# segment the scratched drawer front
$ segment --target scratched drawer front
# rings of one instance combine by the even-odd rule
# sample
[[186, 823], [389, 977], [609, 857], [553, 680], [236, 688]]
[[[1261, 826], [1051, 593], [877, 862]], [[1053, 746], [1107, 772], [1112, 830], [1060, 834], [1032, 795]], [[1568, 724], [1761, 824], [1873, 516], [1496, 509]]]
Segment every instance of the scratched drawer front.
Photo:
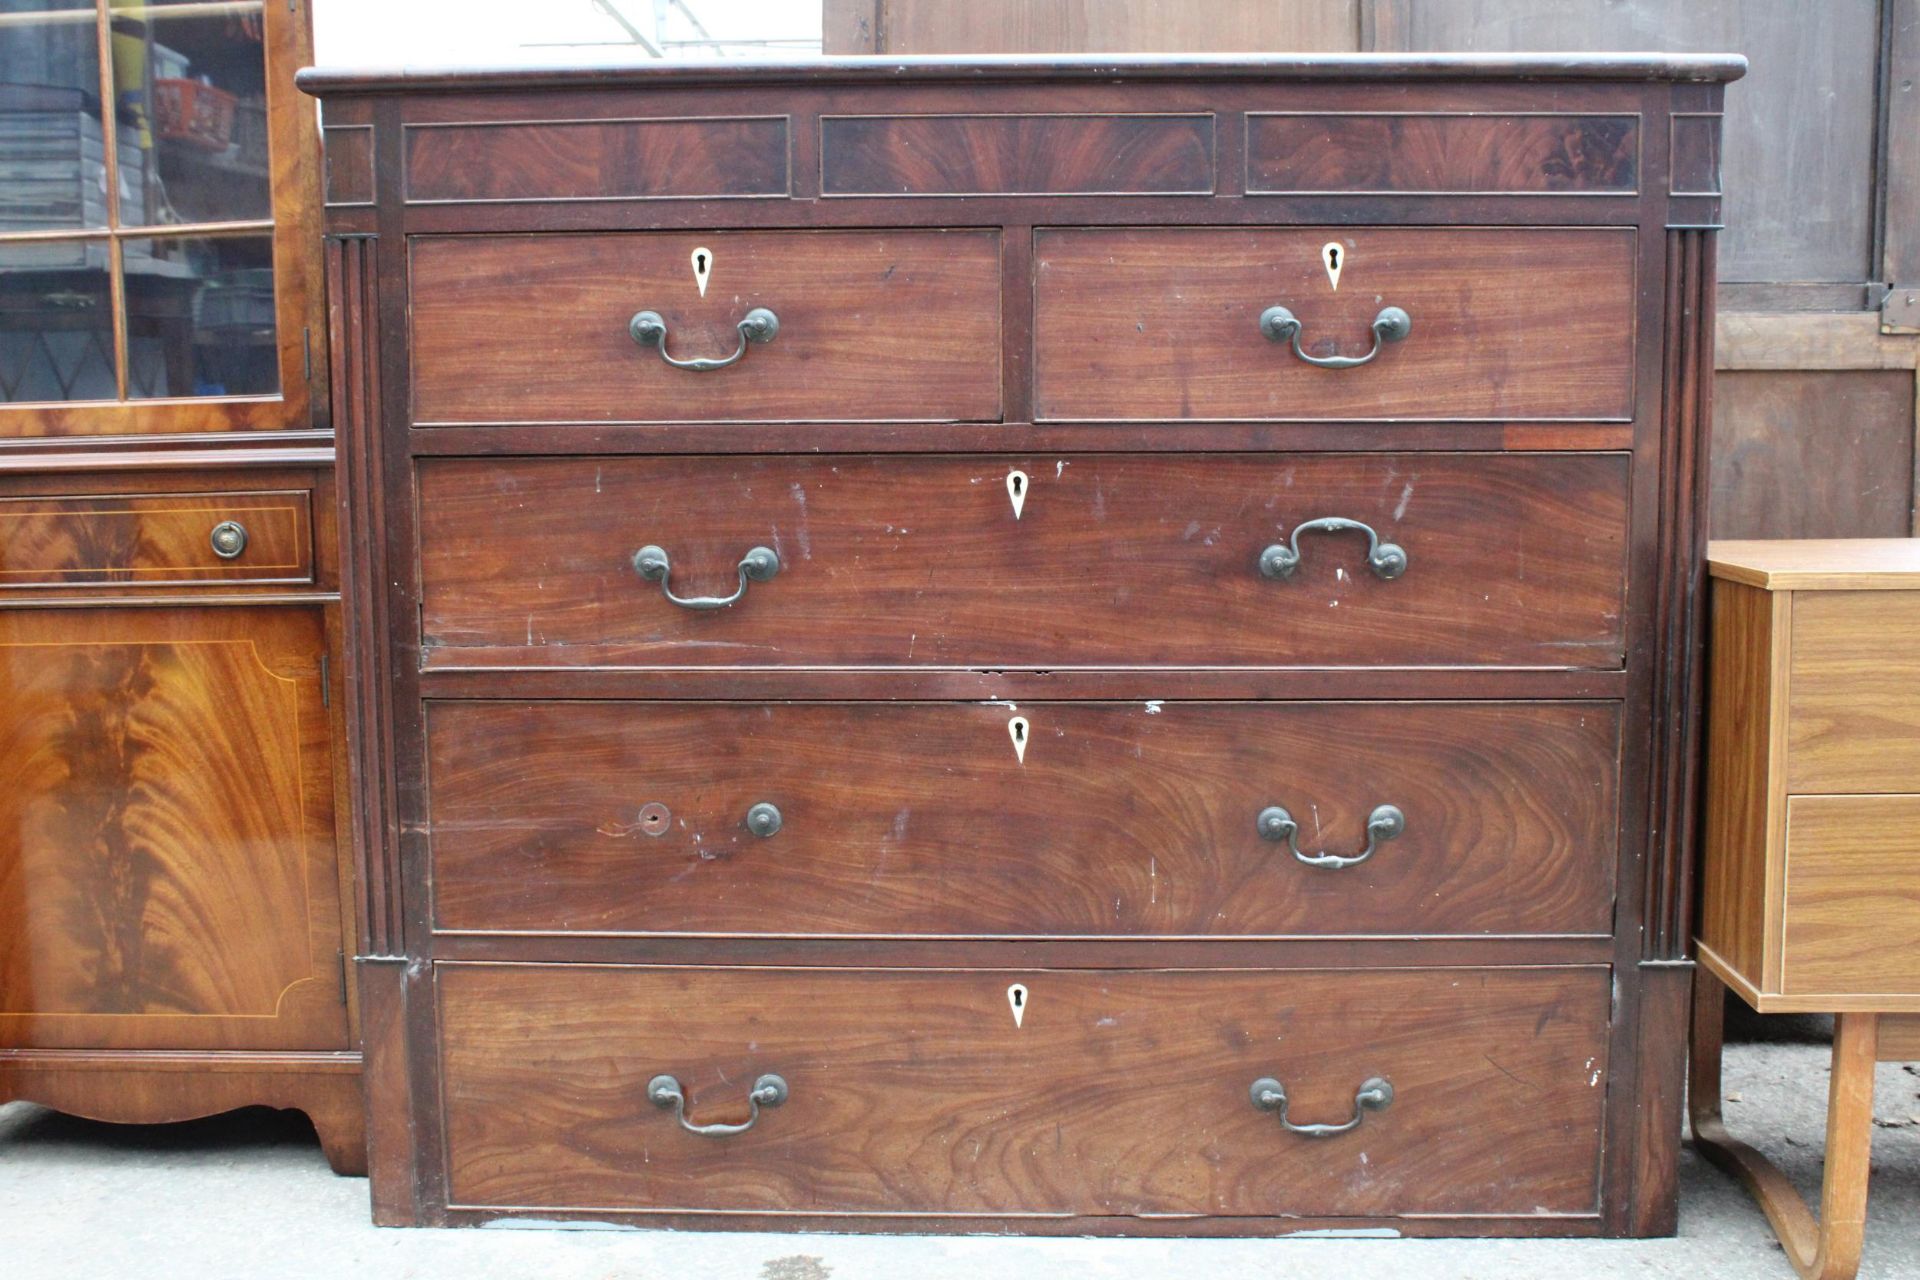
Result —
[[[0, 587], [53, 587], [110, 584], [162, 585], [201, 582], [311, 582], [313, 575], [310, 499], [306, 491], [267, 491], [0, 498]], [[243, 531], [237, 539], [230, 528], [222, 532], [222, 547], [239, 551], [228, 558], [215, 551], [214, 530], [232, 525]]]
[[[1042, 419], [1143, 420], [1439, 419], [1622, 420], [1633, 414], [1636, 238], [1631, 228], [1343, 228], [1052, 229], [1035, 234], [1035, 416]], [[1261, 319], [1275, 305], [1292, 312], [1301, 352], [1316, 359], [1365, 356], [1375, 345], [1374, 325], [1388, 306], [1401, 309], [1411, 324], [1403, 339], [1380, 342], [1376, 358], [1355, 368], [1315, 368], [1292, 350], [1292, 337], [1268, 338]], [[1337, 245], [1337, 288], [1326, 260]]]
[[[991, 420], [1000, 416], [1000, 244], [998, 231], [896, 231], [844, 232], [693, 232], [415, 238], [410, 252], [413, 415], [422, 424], [576, 421]], [[764, 341], [747, 341], [739, 327], [756, 308], [773, 312], [778, 328]], [[634, 317], [652, 311], [664, 327], [664, 342], [645, 346], [634, 338]], [[716, 360], [744, 352], [732, 365], [703, 370], [674, 367], [663, 358]], [[709, 254], [704, 291], [694, 268], [700, 250]]]
[[428, 705], [434, 908], [441, 930], [699, 935], [1110, 936], [1606, 933], [1611, 923], [1617, 818], [1618, 708], [1602, 703], [1022, 703], [1018, 709], [979, 704], [708, 704], [445, 702]]
[[[424, 637], [429, 665], [889, 666], [1219, 665], [1280, 666], [1464, 665], [1619, 668], [1629, 491], [1626, 454], [1409, 455], [786, 456], [422, 461], [419, 473]], [[1395, 578], [1371, 570], [1365, 532], [1300, 529], [1326, 516], [1365, 522], [1381, 547], [1398, 545], [1408, 567]], [[669, 563], [665, 582], [643, 579], [632, 564], [642, 546], [660, 547]], [[757, 546], [778, 556], [776, 576], [748, 581], [737, 566]], [[679, 608], [665, 596], [721, 598], [746, 586], [731, 608]], [[1290, 556], [1300, 554], [1289, 577], [1263, 575], [1263, 555]]]
[[[1607, 1057], [1608, 971], [1603, 967], [1370, 971], [1115, 971], [724, 969], [440, 964], [437, 974], [450, 1201], [457, 1205], [658, 1211], [1119, 1215], [1158, 1213], [1364, 1215], [1404, 1213], [1592, 1214], [1595, 1210]], [[686, 1133], [649, 1087], [656, 1075], [674, 1076], [688, 1124], [743, 1123], [758, 1079], [778, 1075], [787, 1092], [745, 1131], [724, 1138]], [[1251, 1102], [1252, 1084], [1277, 1080], [1292, 1124], [1360, 1124], [1336, 1136], [1303, 1137]], [[1356, 1094], [1377, 1079], [1393, 1093], [1385, 1108], [1357, 1109]], [[1009, 986], [1026, 988], [1016, 1025]]]

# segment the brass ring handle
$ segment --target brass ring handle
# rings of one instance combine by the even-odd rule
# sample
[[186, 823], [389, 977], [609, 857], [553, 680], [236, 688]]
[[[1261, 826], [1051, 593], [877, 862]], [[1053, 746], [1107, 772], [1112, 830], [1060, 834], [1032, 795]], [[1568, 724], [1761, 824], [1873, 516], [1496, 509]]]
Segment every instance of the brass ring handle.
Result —
[[1368, 841], [1363, 851], [1356, 855], [1347, 856], [1324, 853], [1310, 855], [1303, 852], [1297, 843], [1298, 824], [1283, 806], [1271, 806], [1262, 810], [1256, 820], [1257, 829], [1262, 839], [1274, 842], [1285, 842], [1296, 859], [1304, 865], [1323, 868], [1338, 869], [1357, 865], [1370, 859], [1380, 846], [1404, 833], [1406, 822], [1403, 812], [1394, 805], [1382, 804], [1372, 810], [1367, 823]]
[[1353, 1116], [1345, 1122], [1337, 1124], [1296, 1124], [1288, 1118], [1289, 1099], [1281, 1082], [1271, 1077], [1263, 1077], [1253, 1082], [1249, 1090], [1251, 1102], [1257, 1110], [1276, 1113], [1281, 1125], [1290, 1132], [1312, 1138], [1330, 1137], [1351, 1131], [1360, 1125], [1367, 1111], [1385, 1111], [1394, 1101], [1394, 1090], [1389, 1082], [1379, 1077], [1371, 1077], [1363, 1082], [1355, 1094]]
[[661, 547], [650, 544], [639, 549], [632, 558], [633, 569], [643, 580], [658, 582], [666, 599], [679, 607], [694, 610], [713, 610], [731, 606], [744, 598], [749, 582], [766, 582], [775, 577], [782, 567], [778, 555], [770, 548], [759, 546], [750, 549], [738, 564], [738, 586], [734, 592], [724, 597], [680, 597], [672, 591], [669, 581], [671, 567], [668, 553]]
[[748, 1096], [750, 1110], [747, 1120], [737, 1123], [695, 1124], [687, 1119], [685, 1094], [677, 1078], [667, 1073], [652, 1077], [647, 1086], [647, 1099], [660, 1108], [672, 1108], [681, 1127], [690, 1133], [710, 1137], [725, 1137], [743, 1133], [752, 1128], [760, 1118], [762, 1108], [778, 1107], [788, 1099], [790, 1091], [786, 1081], [778, 1074], [764, 1074], [757, 1078]]
[[1327, 517], [1307, 521], [1295, 527], [1287, 542], [1270, 545], [1262, 551], [1258, 563], [1260, 574], [1271, 579], [1291, 578], [1301, 559], [1299, 540], [1302, 533], [1356, 531], [1364, 533], [1368, 541], [1367, 564], [1374, 574], [1385, 581], [1395, 579], [1405, 573], [1409, 565], [1408, 554], [1398, 544], [1382, 541], [1371, 527], [1363, 522], [1337, 517]]
[[209, 541], [214, 554], [224, 560], [236, 559], [244, 553], [249, 541], [249, 536], [245, 526], [236, 521], [227, 520], [216, 524], [210, 532]]
[[740, 360], [750, 344], [772, 342], [779, 330], [779, 321], [772, 309], [757, 307], [749, 311], [736, 325], [741, 340], [733, 354], [720, 358], [676, 358], [666, 350], [667, 325], [660, 313], [650, 310], [641, 310], [630, 319], [629, 332], [634, 341], [642, 347], [657, 348], [663, 360], [674, 367], [700, 372], [724, 368]]
[[1389, 306], [1382, 309], [1372, 323], [1373, 347], [1366, 355], [1357, 357], [1341, 356], [1313, 356], [1304, 351], [1299, 340], [1303, 325], [1287, 307], [1277, 305], [1268, 308], [1259, 316], [1258, 325], [1261, 333], [1272, 342], [1290, 341], [1294, 354], [1302, 361], [1318, 367], [1333, 369], [1351, 368], [1370, 363], [1380, 352], [1384, 344], [1401, 342], [1409, 335], [1411, 328], [1410, 314], [1398, 307]]

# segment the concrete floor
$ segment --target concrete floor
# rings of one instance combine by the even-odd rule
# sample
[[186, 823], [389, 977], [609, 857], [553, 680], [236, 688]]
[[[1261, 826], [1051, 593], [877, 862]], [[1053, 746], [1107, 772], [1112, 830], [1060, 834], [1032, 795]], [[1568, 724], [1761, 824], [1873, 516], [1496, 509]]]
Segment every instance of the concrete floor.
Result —
[[[706, 1234], [597, 1230], [388, 1231], [368, 1225], [366, 1182], [330, 1175], [302, 1116], [258, 1110], [174, 1126], [129, 1127], [94, 1124], [15, 1103], [0, 1109], [0, 1277], [10, 1280], [121, 1278], [128, 1280], [342, 1277], [574, 1280], [933, 1280], [984, 1276], [999, 1280], [1159, 1280], [1199, 1273], [1211, 1280], [1355, 1280], [1538, 1280], [1543, 1277], [1791, 1278], [1791, 1270], [1756, 1207], [1725, 1176], [1685, 1152], [1679, 1237], [1652, 1241], [1414, 1241], [1380, 1240], [1155, 1241]], [[1729, 1036], [1753, 1039], [1729, 1045], [1725, 1086], [1729, 1121], [1807, 1189], [1817, 1182], [1823, 1137], [1827, 1053], [1820, 1019], [1753, 1019], [1730, 1018]], [[1920, 1278], [1920, 1065], [1883, 1064], [1877, 1078], [1874, 1170], [1863, 1278], [1885, 1280]]]

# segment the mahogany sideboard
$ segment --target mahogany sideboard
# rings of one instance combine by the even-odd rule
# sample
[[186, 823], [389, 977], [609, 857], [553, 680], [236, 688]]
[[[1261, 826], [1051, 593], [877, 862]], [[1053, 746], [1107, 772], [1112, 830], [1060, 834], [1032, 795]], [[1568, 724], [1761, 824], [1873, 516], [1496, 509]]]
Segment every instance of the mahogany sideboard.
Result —
[[26, 1100], [102, 1121], [163, 1123], [264, 1103], [307, 1112], [336, 1171], [364, 1169], [360, 1067], [348, 962], [353, 953], [351, 866], [335, 827], [347, 814], [337, 530], [320, 247], [320, 145], [312, 105], [291, 83], [312, 52], [305, 0], [138, 6], [107, 0], [8, 5], [0, 40], [0, 576], [0, 1102]]
[[1672, 1231], [1689, 990], [1689, 840], [1697, 767], [1703, 506], [1722, 85], [1745, 67], [1734, 57], [829, 60], [800, 64], [302, 72], [323, 105], [334, 390], [345, 492], [373, 1211], [381, 1223], [466, 1224], [516, 1216], [735, 1227], [1126, 1233], [1648, 1234]]

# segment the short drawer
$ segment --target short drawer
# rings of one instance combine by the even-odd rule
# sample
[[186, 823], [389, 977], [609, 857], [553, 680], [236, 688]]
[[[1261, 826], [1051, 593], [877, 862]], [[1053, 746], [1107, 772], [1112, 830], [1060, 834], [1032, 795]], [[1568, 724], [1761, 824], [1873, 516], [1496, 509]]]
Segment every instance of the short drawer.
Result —
[[[1607, 1072], [1608, 971], [1605, 967], [1344, 971], [1077, 971], [554, 967], [443, 963], [436, 968], [450, 1201], [455, 1206], [645, 1211], [1105, 1215], [1594, 1214]], [[765, 1076], [778, 1076], [784, 1100], [751, 1112], [748, 1095]], [[687, 1124], [752, 1124], [731, 1137], [688, 1133]], [[1347, 1132], [1309, 1136], [1285, 1126], [1347, 1126]]]
[[1787, 803], [1780, 989], [1785, 996], [1893, 996], [1905, 1008], [1920, 994], [1920, 914], [1913, 905], [1920, 896], [1920, 794], [1793, 796]]
[[[1636, 233], [1630, 228], [1431, 228], [1328, 228], [1048, 229], [1035, 234], [1035, 417], [1056, 420], [1261, 420], [1328, 419], [1623, 420], [1633, 415]], [[1397, 308], [1410, 325], [1398, 341], [1385, 309]], [[1308, 360], [1350, 359], [1374, 357], [1353, 367], [1317, 367]], [[1264, 320], [1276, 306], [1293, 317], [1293, 328]]]
[[[1617, 669], [1621, 665], [1629, 486], [1626, 454], [1427, 454], [1423, 455], [1080, 455], [1036, 457], [828, 456], [425, 460], [419, 470], [423, 638], [431, 665], [886, 666], [1325, 666], [1466, 665]], [[683, 601], [739, 598], [731, 607], [687, 608]]]
[[[1001, 273], [998, 231], [897, 231], [845, 232], [702, 232], [421, 237], [412, 241], [410, 294], [413, 410], [417, 424], [557, 421], [992, 420], [1000, 415]], [[769, 311], [778, 326], [743, 329], [750, 312]], [[723, 367], [679, 368], [667, 360], [720, 362], [739, 354]], [[635, 318], [650, 311], [660, 324], [651, 332]]]
[[306, 583], [314, 578], [310, 495], [304, 490], [20, 497], [0, 499], [0, 587], [53, 587], [110, 584], [166, 585], [199, 582]]
[[1920, 636], [1920, 591], [1822, 591], [1795, 591], [1790, 597], [1790, 641], [1785, 686], [1787, 705], [1787, 789], [1794, 793], [1898, 793], [1920, 791], [1920, 647], [1908, 639]]
[[430, 702], [427, 729], [435, 923], [445, 931], [796, 936], [1195, 936], [1606, 933], [1611, 925], [1617, 819], [1618, 707], [1603, 703], [1251, 703], [795, 704], [525, 703]]

